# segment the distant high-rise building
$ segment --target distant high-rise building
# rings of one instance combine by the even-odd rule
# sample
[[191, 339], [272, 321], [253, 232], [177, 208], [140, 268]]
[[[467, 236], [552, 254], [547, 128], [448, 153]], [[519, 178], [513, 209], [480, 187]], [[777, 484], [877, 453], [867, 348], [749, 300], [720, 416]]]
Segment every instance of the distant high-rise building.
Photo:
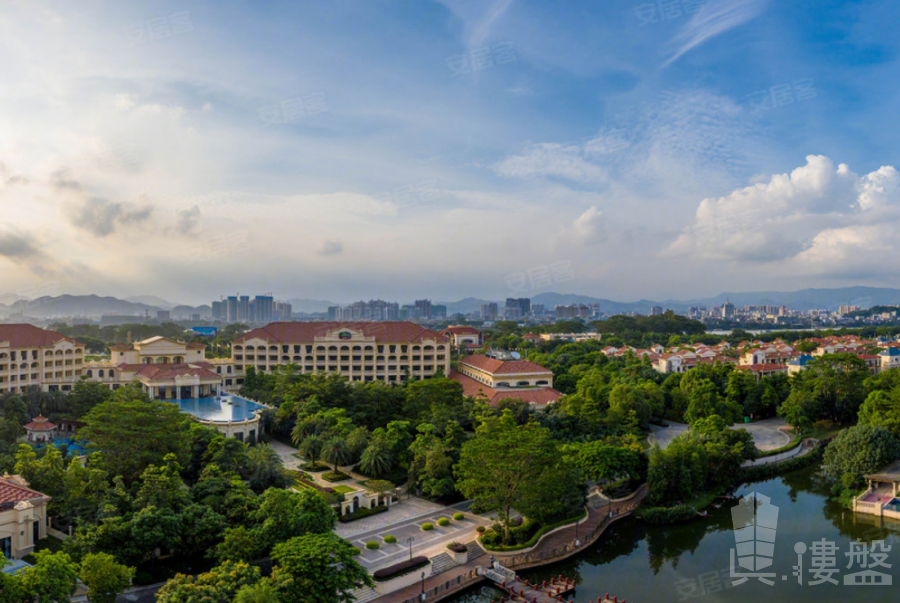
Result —
[[241, 322], [251, 321], [250, 308], [250, 297], [245, 295], [243, 296], [239, 296], [238, 302], [237, 317], [237, 321]]
[[415, 299], [414, 306], [417, 312], [417, 318], [427, 319], [431, 318], [432, 314], [432, 305], [430, 300], [426, 299], [416, 300]]
[[292, 304], [285, 302], [281, 302], [275, 301], [273, 307], [273, 320], [290, 320], [292, 317]]
[[223, 320], [227, 319], [225, 307], [225, 302], [221, 301], [213, 301], [211, 305], [212, 309], [212, 320]]
[[238, 296], [228, 296], [226, 300], [226, 318], [227, 322], [236, 322], [239, 320], [238, 315]]
[[156, 314], [157, 320], [161, 321], [166, 320], [170, 320], [170, 311], [166, 310], [158, 310]]
[[660, 306], [652, 306], [650, 309], [650, 314], [651, 316], [662, 315], [663, 313], [663, 308]]
[[843, 316], [844, 315], [859, 311], [861, 306], [855, 305], [840, 305], [838, 313]]
[[721, 307], [721, 312], [722, 318], [728, 319], [734, 317], [735, 313], [735, 306], [728, 301]]
[[529, 298], [507, 298], [505, 308], [505, 317], [510, 320], [516, 320], [528, 316], [531, 310]]
[[342, 320], [342, 308], [339, 306], [329, 306], [327, 311], [328, 313], [328, 321], [338, 321]]
[[251, 316], [250, 320], [263, 323], [268, 323], [273, 320], [274, 308], [274, 297], [267, 295], [257, 295], [254, 300], [254, 312]]
[[499, 312], [498, 308], [498, 304], [494, 302], [490, 302], [481, 304], [480, 313], [482, 320], [496, 320]]
[[431, 312], [433, 317], [438, 318], [446, 318], [447, 314], [447, 306], [441, 304], [439, 305], [435, 305], [431, 306]]

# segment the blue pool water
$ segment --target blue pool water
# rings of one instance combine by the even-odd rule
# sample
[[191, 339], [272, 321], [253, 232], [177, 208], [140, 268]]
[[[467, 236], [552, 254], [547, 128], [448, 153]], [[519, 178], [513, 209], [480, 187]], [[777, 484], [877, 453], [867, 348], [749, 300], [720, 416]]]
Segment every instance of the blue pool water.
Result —
[[254, 412], [266, 407], [258, 403], [234, 395], [226, 394], [219, 400], [214, 397], [183, 399], [168, 401], [178, 405], [181, 411], [192, 415], [202, 420], [216, 422], [241, 421], [252, 419]]
[[[71, 438], [58, 438], [48, 445], [58, 448], [64, 444], [67, 448], [68, 454], [79, 456], [89, 454], [94, 451], [87, 448], [88, 442], [83, 440], [75, 440]], [[46, 444], [39, 444], [34, 447], [38, 450], [42, 448]]]
[[890, 511], [900, 512], [900, 499], [894, 497], [891, 501], [886, 504], [886, 506]]

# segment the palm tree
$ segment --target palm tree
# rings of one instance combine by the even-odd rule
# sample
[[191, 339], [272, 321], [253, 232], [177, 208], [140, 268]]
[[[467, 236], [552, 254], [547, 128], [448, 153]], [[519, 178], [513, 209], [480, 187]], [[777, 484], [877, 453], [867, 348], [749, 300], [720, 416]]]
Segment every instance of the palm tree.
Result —
[[362, 455], [360, 466], [361, 470], [367, 475], [377, 478], [389, 473], [393, 466], [393, 459], [390, 444], [380, 437], [372, 440], [365, 450]]
[[316, 465], [319, 458], [320, 458], [324, 443], [320, 436], [312, 435], [305, 438], [298, 447], [300, 454], [307, 458], [312, 466]]
[[248, 449], [249, 480], [254, 491], [261, 492], [270, 487], [282, 487], [286, 480], [282, 465], [283, 461], [277, 452], [267, 443], [260, 443]]
[[322, 451], [322, 456], [324, 460], [333, 464], [335, 473], [338, 473], [338, 467], [350, 463], [352, 459], [351, 452], [343, 439], [339, 437], [333, 437], [324, 444]]

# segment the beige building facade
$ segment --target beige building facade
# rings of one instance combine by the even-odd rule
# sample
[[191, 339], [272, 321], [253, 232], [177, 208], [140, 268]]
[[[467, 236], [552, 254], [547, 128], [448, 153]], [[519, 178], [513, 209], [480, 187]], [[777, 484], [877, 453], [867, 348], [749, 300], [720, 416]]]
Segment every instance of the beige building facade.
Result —
[[11, 392], [19, 393], [27, 391], [31, 387], [40, 387], [42, 391], [69, 391], [73, 384], [83, 375], [84, 355], [84, 347], [81, 343], [53, 331], [47, 330], [28, 324], [1, 324], [0, 329], [0, 393]]
[[281, 365], [296, 364], [303, 373], [339, 373], [350, 381], [366, 382], [379, 381], [398, 383], [431, 377], [442, 371], [445, 376], [450, 374], [450, 342], [444, 335], [408, 322], [277, 322], [248, 332], [232, 342], [232, 358], [236, 375], [241, 379], [250, 366], [266, 373]]
[[47, 505], [51, 498], [28, 488], [28, 484], [18, 476], [3, 475], [0, 479], [0, 554], [10, 559], [19, 559], [33, 552], [37, 541], [46, 537], [48, 524]]

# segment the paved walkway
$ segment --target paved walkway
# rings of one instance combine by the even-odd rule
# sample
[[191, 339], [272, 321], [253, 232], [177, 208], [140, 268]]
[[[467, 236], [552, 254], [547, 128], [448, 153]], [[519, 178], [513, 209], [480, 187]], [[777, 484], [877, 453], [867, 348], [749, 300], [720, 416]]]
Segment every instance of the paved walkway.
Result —
[[[737, 423], [729, 428], [736, 429], [746, 429], [753, 437], [754, 443], [760, 451], [774, 450], [785, 446], [791, 442], [792, 436], [784, 431], [787, 425], [782, 418], [772, 418], [750, 423]], [[652, 432], [648, 439], [656, 440], [663, 449], [676, 437], [687, 432], [689, 428], [686, 424], [670, 423], [668, 427], [660, 427], [651, 425]]]
[[[602, 523], [610, 511], [615, 515], [624, 507], [633, 502], [634, 498], [591, 510], [587, 519], [578, 525], [578, 534], [584, 545], [571, 554], [579, 552], [591, 544], [582, 540]], [[424, 585], [425, 591], [429, 590], [470, 572], [475, 568], [488, 566], [487, 557], [482, 557], [466, 564], [460, 565], [440, 574], [426, 578]], [[541, 539], [538, 545], [530, 552], [550, 551], [574, 541], [576, 529], [574, 525], [559, 530], [548, 535]], [[422, 592], [422, 582], [374, 599], [373, 603], [398, 603], [417, 596]], [[565, 556], [549, 559], [534, 564], [514, 566], [510, 569], [522, 569], [550, 564], [565, 558]], [[504, 565], [504, 559], [509, 560], [510, 556], [503, 556], [497, 555], [495, 560]]]

